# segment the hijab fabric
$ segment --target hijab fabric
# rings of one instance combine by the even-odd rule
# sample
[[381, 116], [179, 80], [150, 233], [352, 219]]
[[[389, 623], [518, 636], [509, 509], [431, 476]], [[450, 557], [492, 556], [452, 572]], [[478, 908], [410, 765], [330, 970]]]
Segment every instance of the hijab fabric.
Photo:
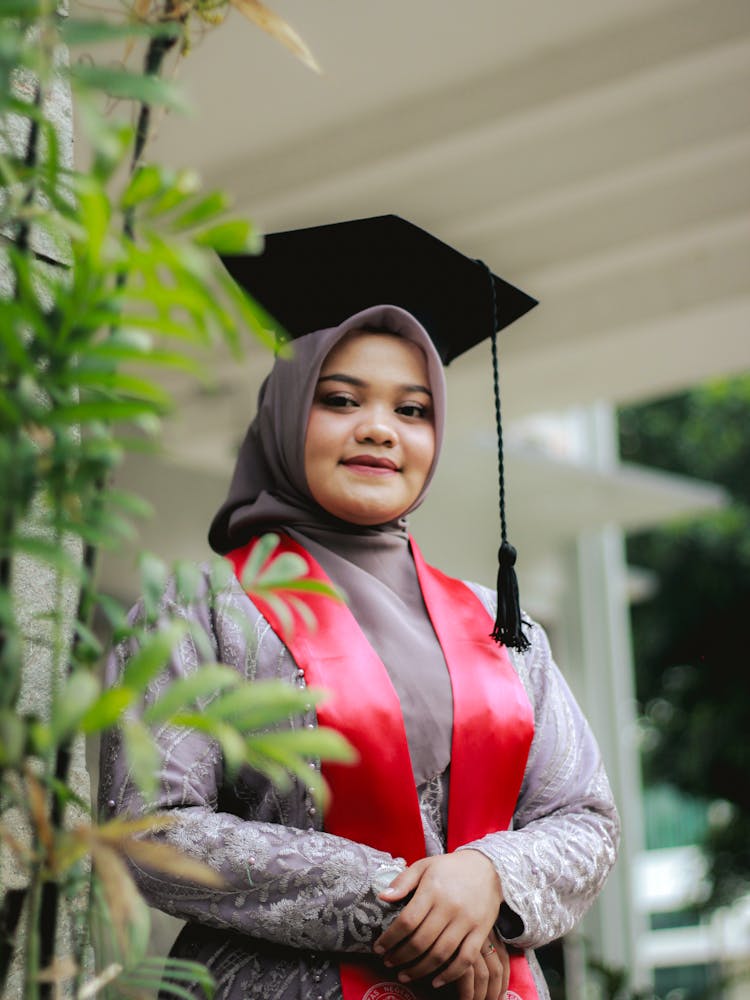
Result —
[[[452, 725], [452, 696], [445, 661], [424, 605], [408, 543], [406, 516], [422, 502], [435, 470], [445, 425], [445, 382], [442, 364], [427, 332], [408, 311], [389, 305], [363, 310], [336, 327], [311, 333], [294, 341], [292, 358], [279, 358], [260, 389], [257, 413], [242, 443], [227, 499], [212, 521], [208, 540], [216, 552], [226, 553], [265, 531], [282, 529], [304, 546], [347, 597], [353, 615], [385, 665], [401, 703], [416, 785], [444, 771], [449, 762]], [[331, 350], [353, 330], [381, 331], [399, 335], [417, 345], [425, 355], [432, 395], [435, 431], [435, 456], [424, 485], [412, 506], [394, 521], [374, 526], [358, 526], [327, 513], [312, 497], [305, 478], [304, 453], [307, 424], [321, 367]]]

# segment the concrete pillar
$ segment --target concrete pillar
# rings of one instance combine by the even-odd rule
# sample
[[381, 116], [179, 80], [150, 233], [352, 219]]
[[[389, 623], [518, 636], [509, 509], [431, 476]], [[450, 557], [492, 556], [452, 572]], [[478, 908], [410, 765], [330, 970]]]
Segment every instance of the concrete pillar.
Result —
[[[588, 954], [614, 968], [626, 969], [632, 986], [644, 988], [651, 986], [651, 973], [640, 957], [637, 942], [645, 927], [634, 905], [634, 858], [644, 847], [639, 751], [623, 533], [615, 524], [582, 534], [565, 555], [567, 588], [562, 600], [558, 647], [567, 677], [590, 722], [601, 747], [623, 823], [623, 837], [619, 861], [595, 907], [581, 928]], [[580, 413], [580, 429], [586, 440], [586, 456], [599, 468], [609, 468], [618, 460], [613, 409], [603, 404]], [[569, 1000], [580, 1000], [581, 992], [568, 992]], [[581, 967], [579, 957], [572, 967]]]

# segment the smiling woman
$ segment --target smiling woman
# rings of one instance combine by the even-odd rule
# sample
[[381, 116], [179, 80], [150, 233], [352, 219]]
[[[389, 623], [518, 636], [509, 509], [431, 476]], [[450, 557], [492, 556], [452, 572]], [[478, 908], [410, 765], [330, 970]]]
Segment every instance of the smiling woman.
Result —
[[[567, 932], [593, 901], [614, 861], [619, 831], [616, 814], [594, 738], [556, 667], [542, 629], [524, 621], [531, 634], [500, 644], [494, 637], [495, 594], [483, 587], [449, 578], [424, 562], [405, 519], [424, 499], [438, 461], [445, 420], [445, 380], [442, 362], [478, 340], [527, 311], [533, 300], [402, 220], [386, 218], [269, 238], [263, 257], [241, 262], [247, 284], [297, 334], [291, 355], [280, 356], [262, 387], [255, 416], [241, 447], [229, 493], [210, 526], [209, 542], [230, 559], [237, 578], [188, 616], [220, 658], [246, 676], [325, 688], [331, 696], [289, 726], [332, 726], [348, 739], [359, 755], [355, 766], [323, 764], [333, 800], [323, 817], [298, 779], [283, 793], [249, 767], [234, 781], [226, 774], [220, 752], [199, 730], [182, 739], [161, 732], [160, 804], [174, 819], [161, 836], [211, 863], [227, 882], [223, 890], [169, 883], [140, 870], [139, 883], [150, 902], [188, 920], [174, 953], [205, 962], [215, 975], [220, 1000], [412, 1000], [440, 996], [452, 1000], [548, 1000], [548, 991], [531, 949]], [[242, 572], [264, 530], [280, 534], [282, 550], [302, 559], [311, 579], [334, 583], [348, 601], [314, 600], [315, 628], [301, 616], [290, 633], [270, 603], [242, 591]], [[104, 748], [102, 798], [114, 812], [137, 812], [141, 805], [122, 758]], [[162, 684], [194, 670], [202, 643], [178, 654]], [[115, 675], [130, 651], [121, 649], [111, 663]], [[435, 281], [433, 262], [451, 279]], [[290, 295], [289, 272], [300, 276]]]
[[412, 508], [421, 494], [435, 459], [435, 440], [432, 400], [425, 354], [417, 345], [390, 335], [355, 330], [334, 348], [323, 363], [308, 421], [305, 445], [305, 472], [311, 495], [327, 512], [354, 524], [373, 525], [395, 520]]

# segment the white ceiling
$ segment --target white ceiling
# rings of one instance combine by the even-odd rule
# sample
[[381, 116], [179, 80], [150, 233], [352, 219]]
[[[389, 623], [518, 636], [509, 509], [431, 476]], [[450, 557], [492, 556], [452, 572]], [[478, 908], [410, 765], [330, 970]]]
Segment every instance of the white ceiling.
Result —
[[[153, 153], [176, 165], [198, 166], [207, 184], [229, 188], [241, 208], [268, 231], [386, 212], [400, 213], [475, 256], [541, 299], [542, 305], [501, 337], [505, 416], [509, 418], [601, 400], [623, 401], [663, 394], [707, 377], [750, 369], [750, 4], [743, 0], [475, 0], [461, 4], [432, 0], [268, 0], [309, 43], [325, 73], [318, 78], [235, 12], [224, 26], [198, 40], [179, 73], [197, 108], [193, 117], [162, 120]], [[168, 434], [173, 463], [193, 475], [223, 480], [266, 361], [254, 352], [243, 366], [220, 360], [217, 392], [181, 389], [182, 419]], [[491, 427], [491, 406], [484, 386], [488, 352], [480, 346], [450, 368], [453, 437], [467, 453], [465, 476], [480, 475], [487, 458], [473, 443], [477, 425]], [[515, 501], [522, 535], [540, 520], [555, 524], [555, 503], [540, 511], [534, 477], [519, 475], [535, 502]], [[582, 510], [600, 495], [592, 482], [580, 480], [567, 507]], [[443, 485], [437, 507], [450, 510], [450, 485]], [[558, 541], [576, 529], [565, 517], [558, 523]], [[622, 504], [648, 521], [647, 504]], [[620, 482], [614, 493], [624, 498], [631, 484]]]

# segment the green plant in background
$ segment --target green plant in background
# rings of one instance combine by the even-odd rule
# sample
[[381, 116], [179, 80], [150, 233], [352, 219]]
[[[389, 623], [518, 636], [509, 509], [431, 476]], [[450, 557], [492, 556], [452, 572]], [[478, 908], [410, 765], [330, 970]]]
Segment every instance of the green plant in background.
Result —
[[[199, 351], [221, 341], [239, 355], [243, 328], [272, 345], [271, 320], [238, 289], [219, 263], [216, 252], [259, 252], [262, 243], [249, 222], [227, 216], [228, 200], [221, 192], [202, 193], [194, 171], [171, 171], [143, 160], [153, 108], [179, 106], [179, 94], [159, 76], [168, 52], [187, 49], [190, 19], [220, 20], [228, 4], [210, 1], [137, 3], [121, 23], [62, 18], [50, 4], [33, 0], [3, 0], [0, 12], [0, 241], [8, 287], [0, 299], [0, 841], [24, 880], [3, 892], [0, 908], [0, 988], [16, 955], [22, 954], [24, 996], [32, 1000], [62, 989], [84, 998], [105, 988], [136, 996], [154, 988], [166, 968], [172, 993], [186, 995], [181, 983], [198, 979], [210, 993], [210, 976], [189, 963], [147, 958], [148, 915], [127, 870], [127, 858], [194, 880], [215, 882], [217, 875], [147, 836], [169, 821], [164, 816], [96, 824], [70, 783], [71, 752], [78, 738], [121, 725], [131, 768], [146, 799], [154, 787], [158, 760], [149, 725], [200, 726], [221, 744], [230, 771], [248, 761], [282, 783], [295, 771], [310, 782], [309, 756], [346, 760], [350, 752], [336, 733], [286, 728], [316, 695], [277, 684], [247, 685], [203, 649], [207, 664], [152, 703], [142, 719], [128, 713], [163, 667], [188, 626], [158, 617], [167, 571], [154, 557], [141, 558], [144, 615], [133, 624], [118, 604], [97, 590], [94, 573], [97, 549], [130, 539], [129, 517], [145, 512], [141, 500], [111, 487], [111, 475], [129, 448], [147, 448], [172, 403], [152, 371], [202, 373]], [[273, 558], [274, 538], [268, 538], [243, 583], [276, 601], [288, 619], [312, 587], [294, 555]], [[91, 163], [76, 171], [68, 166], [49, 112], [51, 98], [70, 85], [93, 151]], [[146, 40], [143, 73], [65, 60], [64, 47], [113, 40]], [[103, 650], [91, 627], [95, 609], [110, 621], [115, 641], [130, 639], [139, 645], [116, 688], [103, 691], [96, 671]], [[50, 707], [42, 716], [20, 710], [25, 663], [42, 647], [50, 661]], [[14, 599], [14, 578], [23, 559], [50, 580], [49, 609], [26, 620]], [[236, 6], [311, 63], [311, 55], [290, 28], [255, 0], [234, 0]], [[93, 926], [102, 914], [113, 931], [111, 945], [89, 976], [85, 960]], [[178, 595], [188, 607], [206, 583], [196, 567], [183, 563], [174, 568]], [[99, 111], [104, 94], [137, 104], [136, 127], [110, 120]], [[70, 951], [60, 950], [60, 913], [69, 910], [75, 931]], [[211, 570], [211, 586], [221, 586], [229, 567], [220, 563]]]
[[630, 460], [714, 482], [727, 490], [728, 503], [722, 510], [632, 537], [628, 541], [628, 560], [634, 565], [648, 567], [658, 578], [659, 588], [652, 598], [634, 607], [632, 614], [638, 698], [643, 707], [644, 761], [647, 783], [667, 782], [704, 809], [706, 820], [702, 845], [709, 863], [711, 894], [705, 903], [710, 907], [730, 903], [750, 888], [750, 750], [747, 735], [750, 724], [750, 707], [746, 696], [746, 623], [750, 597], [750, 441], [747, 430], [750, 414], [750, 375], [708, 383], [682, 394], [620, 411], [621, 453]]

